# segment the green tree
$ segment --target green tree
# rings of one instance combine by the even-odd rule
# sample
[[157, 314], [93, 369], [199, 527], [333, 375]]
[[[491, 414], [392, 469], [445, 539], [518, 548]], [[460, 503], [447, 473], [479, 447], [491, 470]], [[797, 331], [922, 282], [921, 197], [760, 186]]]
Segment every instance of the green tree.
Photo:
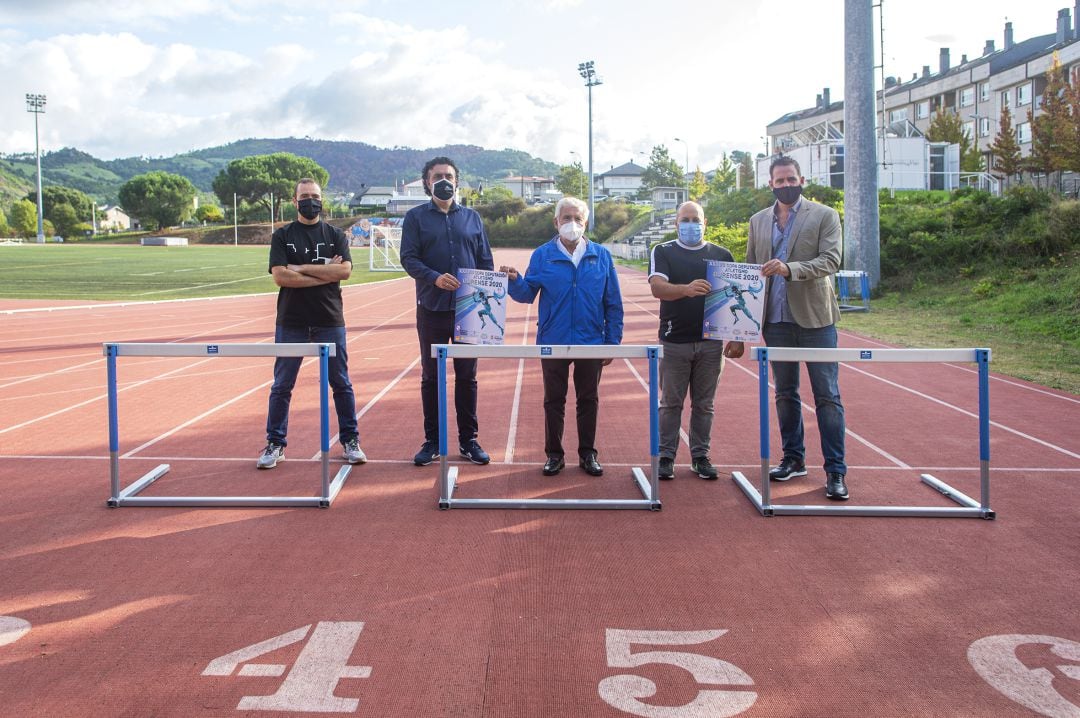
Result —
[[1080, 172], [1080, 74], [1074, 69], [1074, 75], [1066, 85], [1064, 95], [1068, 108], [1068, 121], [1065, 131], [1064, 154], [1064, 166], [1067, 171]]
[[483, 197], [480, 201], [485, 204], [507, 201], [515, 198], [514, 193], [508, 188], [500, 184], [492, 184], [484, 189]]
[[56, 233], [64, 237], [73, 237], [81, 234], [81, 230], [79, 226], [82, 224], [74, 207], [66, 203], [60, 203], [53, 206], [51, 214], [46, 217], [54, 224]]
[[704, 174], [699, 167], [697, 167], [689, 184], [689, 198], [695, 201], [698, 201], [705, 196], [709, 188], [708, 183]]
[[133, 177], [119, 189], [119, 201], [126, 211], [138, 218], [145, 226], [152, 221], [156, 223], [158, 229], [178, 224], [192, 215], [193, 207], [193, 200], [198, 192], [191, 182], [182, 176], [159, 171], [155, 171]]
[[1001, 177], [1007, 182], [1022, 170], [1021, 152], [1012, 123], [1012, 116], [1008, 106], [1002, 108], [999, 123], [999, 130], [989, 149], [994, 157], [994, 173]]
[[9, 235], [10, 229], [7, 223], [7, 219], [5, 214], [0, 207], [0, 237], [5, 237]]
[[278, 208], [283, 202], [288, 203], [294, 195], [296, 183], [301, 178], [310, 177], [316, 180], [325, 192], [329, 179], [329, 172], [312, 159], [282, 152], [264, 155], [256, 155], [234, 160], [213, 180], [213, 189], [222, 205], [232, 206], [233, 194], [250, 204], [261, 204], [270, 210], [269, 194], [273, 194], [274, 214], [276, 218]]
[[[60, 205], [66, 205], [73, 209], [80, 220], [89, 222], [91, 209], [94, 205], [93, 200], [86, 194], [76, 189], [64, 186], [56, 185], [43, 187], [42, 192], [42, 198], [43, 214], [45, 218], [53, 220], [58, 227], [64, 221], [58, 222], [54, 219], [54, 209]], [[25, 197], [36, 205], [37, 199], [37, 191], [32, 191]]]
[[933, 115], [929, 128], [926, 133], [927, 140], [934, 142], [947, 142], [960, 145], [960, 169], [965, 172], [978, 172], [982, 170], [982, 160], [981, 153], [975, 148], [971, 138], [964, 128], [962, 120], [958, 114], [944, 110], [940, 110]]
[[22, 199], [15, 202], [11, 208], [10, 227], [17, 236], [26, 238], [35, 237], [37, 233], [37, 210], [35, 204], [26, 199]]
[[719, 196], [728, 192], [735, 188], [737, 166], [725, 152], [709, 184], [708, 193], [710, 197]]
[[642, 191], [646, 194], [655, 187], [684, 187], [682, 168], [670, 156], [667, 148], [661, 144], [652, 149], [648, 166], [642, 176]]
[[199, 206], [195, 213], [196, 220], [208, 223], [219, 223], [224, 221], [224, 215], [221, 209], [215, 205], [204, 204]]
[[556, 188], [565, 195], [581, 198], [586, 195], [585, 189], [588, 185], [588, 180], [587, 175], [584, 171], [581, 163], [578, 161], [571, 164], [560, 167], [556, 180]]
[[1056, 172], [1060, 181], [1060, 173], [1068, 166], [1067, 145], [1070, 139], [1070, 126], [1069, 109], [1066, 97], [1067, 86], [1058, 56], [1055, 51], [1052, 63], [1046, 74], [1047, 83], [1043, 93], [1042, 113], [1038, 116], [1034, 116], [1034, 106], [1027, 112], [1031, 130], [1031, 152], [1027, 159], [1025, 168], [1033, 172], [1050, 174]]
[[731, 153], [732, 160], [738, 164], [738, 179], [737, 186], [741, 189], [749, 189], [754, 187], [754, 170], [753, 159], [750, 153], [733, 149]]

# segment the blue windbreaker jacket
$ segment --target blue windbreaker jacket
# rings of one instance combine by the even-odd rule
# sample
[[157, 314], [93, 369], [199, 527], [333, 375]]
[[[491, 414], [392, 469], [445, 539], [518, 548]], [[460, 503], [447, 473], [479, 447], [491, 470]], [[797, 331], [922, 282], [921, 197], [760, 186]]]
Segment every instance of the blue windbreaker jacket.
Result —
[[623, 310], [620, 290], [612, 256], [605, 247], [590, 241], [577, 268], [558, 248], [558, 236], [533, 252], [524, 277], [519, 272], [518, 279], [509, 283], [509, 294], [518, 302], [531, 304], [540, 293], [537, 344], [572, 345], [621, 344], [623, 329]]

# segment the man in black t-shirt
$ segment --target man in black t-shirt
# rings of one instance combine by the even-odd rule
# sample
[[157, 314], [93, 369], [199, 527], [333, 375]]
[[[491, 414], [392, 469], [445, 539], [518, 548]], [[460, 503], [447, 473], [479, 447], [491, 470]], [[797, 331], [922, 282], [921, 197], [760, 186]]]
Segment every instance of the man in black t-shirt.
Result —
[[742, 354], [742, 345], [729, 345], [725, 348], [723, 342], [702, 339], [706, 295], [712, 290], [706, 278], [708, 260], [734, 261], [728, 249], [704, 241], [706, 221], [702, 207], [694, 202], [686, 202], [679, 207], [676, 217], [677, 239], [653, 246], [650, 257], [649, 282], [653, 296], [661, 300], [659, 338], [663, 346], [663, 356], [660, 363], [661, 398], [659, 412], [659, 479], [674, 479], [674, 460], [678, 449], [683, 403], [689, 388], [691, 400], [691, 413], [689, 437], [692, 471], [702, 479], [714, 480], [719, 477], [709, 457], [714, 398], [725, 356], [736, 358]]
[[[365, 463], [366, 458], [359, 445], [354, 392], [348, 375], [346, 337], [340, 282], [350, 277], [352, 265], [349, 247], [342, 231], [321, 221], [321, 188], [315, 180], [305, 177], [296, 185], [293, 201], [298, 213], [298, 219], [276, 230], [272, 236], [268, 269], [279, 287], [275, 340], [279, 343], [335, 343], [336, 355], [328, 358], [328, 379], [332, 389], [344, 459], [351, 464]], [[257, 461], [258, 469], [271, 469], [284, 457], [291, 395], [302, 360], [298, 357], [277, 357], [274, 367], [274, 381], [270, 392], [267, 425], [267, 444]]]

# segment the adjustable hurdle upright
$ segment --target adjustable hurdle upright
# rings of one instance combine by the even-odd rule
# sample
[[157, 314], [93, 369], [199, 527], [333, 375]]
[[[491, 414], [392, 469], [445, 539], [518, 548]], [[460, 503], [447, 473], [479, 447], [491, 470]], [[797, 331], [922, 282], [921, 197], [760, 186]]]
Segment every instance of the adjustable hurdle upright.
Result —
[[[662, 346], [620, 345], [494, 345], [438, 344], [431, 347], [432, 356], [437, 359], [438, 379], [440, 473], [439, 509], [462, 508], [564, 509], [636, 509], [661, 510], [658, 481], [659, 443], [658, 397], [659, 375], [658, 364], [663, 352]], [[647, 477], [640, 467], [631, 467], [632, 480], [642, 495], [642, 499], [545, 499], [535, 498], [509, 499], [453, 498], [457, 485], [458, 467], [448, 464], [446, 373], [447, 358], [593, 359], [647, 358], [649, 363], [649, 448], [651, 459], [651, 475]]]
[[[731, 477], [763, 516], [788, 515], [829, 515], [919, 517], [958, 517], [994, 519], [996, 514], [990, 508], [989, 387], [989, 373], [990, 349], [868, 349], [848, 348], [826, 349], [771, 347], [753, 347], [758, 362], [761, 476], [760, 492], [741, 472], [733, 472]], [[978, 368], [978, 421], [980, 472], [980, 499], [976, 500], [930, 474], [920, 474], [921, 481], [958, 504], [959, 506], [856, 506], [774, 504], [771, 499], [769, 474], [770, 462], [770, 428], [768, 369], [769, 361], [842, 362], [975, 362]]]
[[[122, 506], [221, 507], [329, 507], [338, 494], [353, 466], [344, 465], [331, 482], [329, 475], [329, 437], [328, 358], [336, 355], [336, 347], [333, 343], [217, 344], [130, 343], [104, 343], [103, 348], [107, 366], [110, 470], [111, 490], [107, 505], [114, 508]], [[125, 488], [121, 489], [119, 473], [119, 433], [117, 387], [117, 360], [119, 356], [164, 357], [318, 357], [320, 370], [320, 407], [322, 483], [320, 496], [184, 496], [147, 497], [137, 495], [170, 470], [170, 464], [161, 464]]]
[[[840, 270], [835, 273], [839, 307], [841, 311], [870, 311], [870, 296], [871, 292], [868, 274], [864, 271], [858, 270]], [[851, 293], [849, 289], [849, 280], [858, 280], [861, 304], [855, 304], [851, 302]]]

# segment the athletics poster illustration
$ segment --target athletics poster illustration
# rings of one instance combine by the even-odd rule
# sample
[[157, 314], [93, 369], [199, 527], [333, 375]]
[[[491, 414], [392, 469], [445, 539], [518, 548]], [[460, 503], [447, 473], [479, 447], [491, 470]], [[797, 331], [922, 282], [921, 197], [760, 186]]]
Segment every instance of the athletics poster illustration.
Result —
[[709, 261], [706, 278], [712, 286], [712, 291], [706, 296], [703, 329], [703, 339], [740, 341], [752, 343], [761, 341], [761, 324], [764, 313], [764, 280], [761, 274], [761, 265], [718, 261]]
[[455, 342], [488, 345], [502, 345], [504, 341], [504, 334], [506, 307], [504, 302], [507, 295], [508, 279], [506, 273], [477, 269], [459, 269], [457, 275], [460, 285], [455, 294]]

